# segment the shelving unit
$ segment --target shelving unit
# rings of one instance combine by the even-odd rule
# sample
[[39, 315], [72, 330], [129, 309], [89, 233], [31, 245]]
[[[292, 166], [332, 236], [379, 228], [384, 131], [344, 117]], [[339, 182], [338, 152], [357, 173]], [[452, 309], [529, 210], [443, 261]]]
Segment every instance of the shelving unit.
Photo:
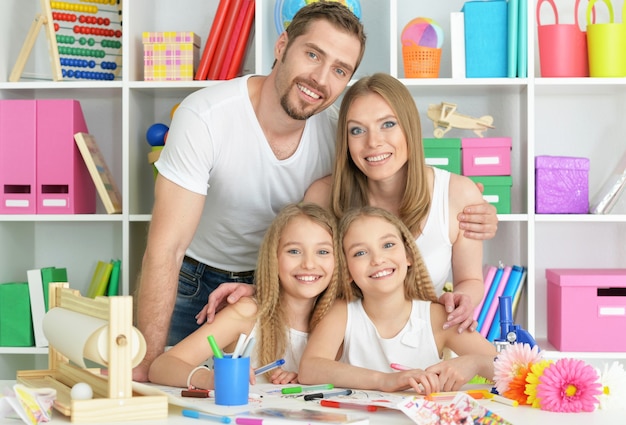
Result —
[[[496, 238], [485, 243], [485, 263], [523, 264], [530, 269], [518, 322], [536, 336], [550, 357], [571, 356], [593, 360], [616, 359], [626, 361], [626, 353], [559, 353], [547, 345], [545, 268], [584, 267], [626, 267], [626, 215], [538, 215], [534, 213], [534, 156], [539, 155], [585, 156], [591, 158], [590, 194], [596, 193], [624, 151], [623, 135], [626, 131], [626, 79], [570, 79], [540, 78], [539, 71], [534, 2], [528, 5], [528, 79], [451, 79], [449, 39], [444, 42], [440, 79], [405, 79], [399, 38], [404, 25], [415, 16], [432, 17], [449, 34], [449, 12], [461, 10], [464, 1], [418, 2], [414, 0], [360, 1], [368, 40], [365, 56], [355, 78], [382, 70], [398, 77], [409, 87], [422, 114], [423, 135], [432, 138], [432, 124], [425, 114], [429, 103], [454, 102], [469, 116], [493, 115], [496, 129], [487, 131], [487, 135], [512, 137], [512, 214], [501, 215]], [[172, 82], [143, 82], [142, 31], [194, 31], [201, 36], [203, 48], [219, 1], [189, 0], [126, 0], [123, 5], [123, 62], [121, 78], [111, 82], [86, 81], [52, 82], [45, 37], [39, 36], [20, 83], [7, 82], [28, 27], [39, 8], [39, 1], [7, 0], [0, 21], [0, 99], [71, 98], [80, 99], [90, 133], [95, 135], [123, 196], [123, 214], [107, 216], [99, 200], [96, 215], [0, 215], [0, 282], [26, 281], [26, 269], [53, 265], [66, 267], [73, 288], [86, 290], [96, 260], [116, 257], [122, 260], [121, 286], [123, 294], [133, 294], [140, 267], [153, 200], [153, 176], [145, 155], [150, 151], [144, 133], [153, 122], [169, 123], [170, 110], [188, 94], [214, 82], [208, 81]], [[254, 43], [244, 65], [245, 73], [268, 74], [273, 60], [273, 45], [277, 36], [273, 19], [274, 0], [257, 0]], [[46, 349], [0, 347], [0, 379], [14, 379], [16, 369], [46, 368]], [[565, 0], [555, 0], [562, 17], [572, 15]], [[450, 138], [467, 135], [457, 130], [451, 130]], [[615, 16], [621, 16], [621, 6], [614, 3]]]

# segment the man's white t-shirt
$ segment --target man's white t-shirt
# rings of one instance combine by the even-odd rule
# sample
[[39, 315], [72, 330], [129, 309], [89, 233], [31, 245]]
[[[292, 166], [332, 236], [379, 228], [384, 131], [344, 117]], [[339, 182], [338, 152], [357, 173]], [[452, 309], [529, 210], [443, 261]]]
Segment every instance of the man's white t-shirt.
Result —
[[198, 228], [187, 251], [187, 255], [210, 266], [234, 272], [254, 270], [260, 245], [265, 232], [276, 215], [287, 204], [301, 201], [307, 188], [315, 180], [332, 173], [337, 116], [337, 109], [332, 106], [308, 119], [298, 147], [292, 156], [282, 161], [276, 158], [259, 124], [250, 100], [247, 86], [249, 75], [201, 89], [187, 97], [176, 109], [164, 148], [159, 159], [155, 164], [161, 175], [181, 187], [206, 196], [205, 205]]

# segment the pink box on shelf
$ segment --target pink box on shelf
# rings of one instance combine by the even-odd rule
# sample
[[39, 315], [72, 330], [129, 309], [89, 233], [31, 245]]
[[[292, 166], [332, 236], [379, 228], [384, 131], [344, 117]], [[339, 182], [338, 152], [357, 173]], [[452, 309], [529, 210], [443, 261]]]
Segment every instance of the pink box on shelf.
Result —
[[37, 101], [37, 214], [91, 214], [96, 212], [96, 193], [95, 186], [86, 165], [74, 140], [74, 134], [78, 132], [89, 133], [79, 101], [71, 99], [45, 99]]
[[535, 186], [535, 212], [541, 214], [587, 214], [589, 210], [588, 178], [590, 163], [589, 158], [555, 156], [536, 156], [535, 161]]
[[34, 100], [0, 100], [0, 214], [36, 214], [36, 209], [36, 104]]
[[468, 176], [505, 176], [511, 174], [511, 147], [512, 145], [510, 137], [499, 137], [497, 138], [462, 138], [462, 174]]
[[561, 351], [602, 352], [626, 352], [626, 339], [621, 335], [626, 325], [626, 269], [546, 269], [547, 289], [548, 340], [556, 348]]

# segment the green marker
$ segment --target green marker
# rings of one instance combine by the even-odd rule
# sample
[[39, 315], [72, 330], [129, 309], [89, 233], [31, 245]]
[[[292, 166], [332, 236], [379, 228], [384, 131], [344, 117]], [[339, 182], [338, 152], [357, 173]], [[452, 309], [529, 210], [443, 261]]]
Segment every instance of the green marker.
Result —
[[329, 389], [333, 389], [335, 385], [331, 384], [323, 384], [319, 385], [303, 386], [287, 387], [282, 389], [282, 394], [296, 394], [308, 391], [317, 391]]
[[213, 336], [214, 335], [209, 335], [207, 338], [213, 352], [215, 358], [221, 359], [223, 356], [222, 352], [218, 346]]

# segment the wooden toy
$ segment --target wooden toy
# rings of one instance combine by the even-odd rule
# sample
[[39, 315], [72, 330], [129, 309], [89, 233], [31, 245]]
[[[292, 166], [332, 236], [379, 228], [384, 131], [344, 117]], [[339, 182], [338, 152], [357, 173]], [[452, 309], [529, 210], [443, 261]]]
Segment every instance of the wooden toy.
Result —
[[432, 120], [434, 125], [434, 136], [441, 139], [447, 132], [453, 128], [462, 129], [473, 130], [476, 135], [483, 137], [483, 132], [488, 129], [493, 128], [493, 117], [488, 115], [476, 118], [456, 112], [457, 108], [456, 104], [448, 102], [442, 102], [438, 105], [430, 104], [427, 113], [428, 118]]
[[[53, 81], [82, 79], [112, 81], [118, 76], [121, 64], [121, 53], [122, 21], [121, 17], [122, 3], [117, 0], [85, 0], [70, 2], [41, 0], [41, 12], [36, 15], [33, 21], [9, 78], [12, 83], [20, 80], [29, 56], [35, 44], [40, 30], [44, 28], [48, 43], [52, 72]], [[84, 4], [93, 2], [95, 5]]]
[[[99, 369], [82, 368], [70, 363], [66, 356], [49, 344], [49, 370], [17, 371], [17, 382], [32, 387], [53, 388], [58, 392], [54, 408], [61, 413], [70, 417], [71, 422], [107, 422], [160, 419], [166, 418], [168, 414], [168, 401], [166, 395], [142, 395], [132, 390], [132, 297], [128, 296], [98, 297], [94, 299], [82, 297], [78, 290], [71, 290], [68, 283], [51, 283], [50, 288], [50, 309], [61, 307], [88, 316], [108, 321], [107, 349], [108, 353], [108, 376], [99, 375]], [[71, 400], [71, 388], [78, 383], [88, 384], [93, 389], [93, 399]]]

